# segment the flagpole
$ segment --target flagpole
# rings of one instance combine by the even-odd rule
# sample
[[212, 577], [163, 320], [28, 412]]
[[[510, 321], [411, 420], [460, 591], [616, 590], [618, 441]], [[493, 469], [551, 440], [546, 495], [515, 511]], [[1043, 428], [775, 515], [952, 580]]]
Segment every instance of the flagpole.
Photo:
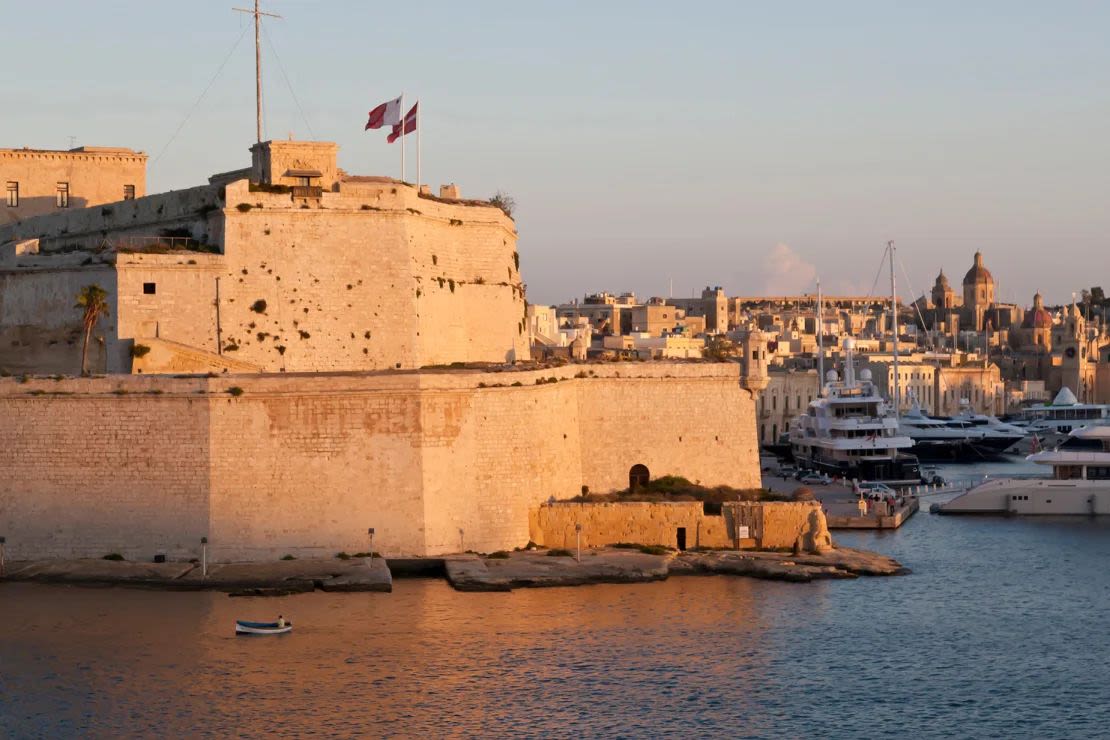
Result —
[[405, 113], [404, 92], [401, 93], [400, 100], [400, 110], [399, 112], [401, 123], [400, 147], [401, 151], [401, 183], [405, 182], [405, 156], [404, 123]]
[[414, 118], [414, 125], [416, 129], [416, 149], [417, 153], [416, 164], [416, 184], [419, 193], [421, 186], [421, 126], [419, 122], [420, 115], [419, 102], [419, 98], [416, 104], [416, 112]]

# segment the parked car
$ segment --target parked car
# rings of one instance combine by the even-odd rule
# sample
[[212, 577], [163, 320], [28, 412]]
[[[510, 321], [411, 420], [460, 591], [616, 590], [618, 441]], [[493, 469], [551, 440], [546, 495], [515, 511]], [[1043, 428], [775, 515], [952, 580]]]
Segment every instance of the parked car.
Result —
[[863, 481], [858, 484], [859, 490], [866, 495], [872, 494], [893, 495], [898, 495], [890, 486], [880, 482]]
[[831, 478], [825, 474], [814, 472], [810, 472], [800, 477], [799, 480], [802, 484], [809, 485], [829, 485], [831, 482]]

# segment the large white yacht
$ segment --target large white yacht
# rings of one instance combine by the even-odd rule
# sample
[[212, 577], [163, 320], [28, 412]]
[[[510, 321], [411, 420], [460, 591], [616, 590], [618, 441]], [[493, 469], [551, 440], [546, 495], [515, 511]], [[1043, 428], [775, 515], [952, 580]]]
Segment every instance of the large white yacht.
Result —
[[878, 481], [906, 485], [921, 483], [920, 467], [916, 457], [901, 451], [913, 446], [913, 440], [898, 433], [898, 421], [875, 387], [869, 370], [863, 369], [856, 378], [853, 355], [854, 341], [848, 337], [843, 344], [845, 355], [843, 380], [839, 379], [835, 370], [830, 370], [821, 392], [810, 404], [806, 412], [795, 419], [790, 426], [789, 438], [795, 462], [801, 467], [851, 479]]
[[1069, 434], [1078, 446], [1040, 452], [1029, 456], [1030, 461], [1052, 467], [1052, 478], [1003, 478], [985, 481], [947, 503], [935, 505], [932, 510], [944, 514], [994, 514], [1081, 515], [1110, 514], [1110, 426], [1094, 425], [1074, 430]]
[[1055, 434], [1062, 438], [1074, 429], [1089, 425], [1110, 423], [1110, 404], [1082, 404], [1068, 387], [1064, 387], [1059, 392], [1051, 404], [1043, 404], [1029, 407], [1021, 411], [1020, 417], [1028, 431], [1043, 437], [1048, 436], [1050, 440]]

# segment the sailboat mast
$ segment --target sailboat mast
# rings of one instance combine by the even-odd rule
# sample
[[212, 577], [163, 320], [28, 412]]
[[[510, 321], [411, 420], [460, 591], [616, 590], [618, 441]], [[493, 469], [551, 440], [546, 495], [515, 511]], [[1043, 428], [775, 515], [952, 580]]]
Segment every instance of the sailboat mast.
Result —
[[891, 312], [891, 322], [893, 341], [893, 390], [894, 412], [897, 419], [900, 412], [900, 387], [898, 358], [899, 354], [898, 341], [898, 324], [895, 273], [895, 248], [893, 240], [887, 242], [890, 266]]
[[816, 323], [818, 354], [818, 396], [820, 396], [823, 389], [824, 381], [824, 365], [823, 342], [823, 310], [821, 286], [819, 278], [817, 281], [817, 303], [816, 307], [817, 319]]

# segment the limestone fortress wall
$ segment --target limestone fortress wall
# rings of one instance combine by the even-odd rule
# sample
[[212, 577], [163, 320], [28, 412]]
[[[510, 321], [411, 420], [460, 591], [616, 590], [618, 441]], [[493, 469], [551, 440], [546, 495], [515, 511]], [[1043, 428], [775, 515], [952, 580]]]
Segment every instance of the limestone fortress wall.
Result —
[[[275, 141], [252, 146], [252, 168], [213, 176], [200, 187], [28, 218], [0, 228], [0, 529], [11, 558], [98, 557], [115, 551], [133, 559], [195, 557], [205, 536], [217, 560], [260, 560], [367, 550], [367, 528], [376, 528], [375, 549], [394, 556], [499, 550], [527, 544], [530, 516], [542, 501], [627, 487], [631, 466], [645, 464], [653, 475], [677, 474], [710, 485], [759, 486], [752, 389], [765, 380], [733, 363], [576, 364], [556, 369], [522, 370], [516, 361], [530, 359], [513, 219], [487, 202], [462, 200], [450, 185], [438, 197], [388, 178], [347, 176], [337, 168], [334, 143]], [[94, 329], [89, 356], [93, 378], [79, 378], [82, 312], [73, 306], [79, 289], [94, 282], [106, 290], [109, 312]], [[484, 370], [448, 369], [452, 363], [478, 363]], [[745, 347], [745, 358], [765, 352]]]
[[759, 473], [752, 395], [741, 388], [736, 364], [623, 363], [572, 365], [556, 369], [495, 372], [452, 370], [409, 372], [195, 376], [114, 376], [86, 379], [0, 378], [0, 416], [5, 442], [0, 449], [0, 532], [6, 536], [9, 558], [96, 557], [116, 551], [131, 559], [148, 559], [160, 551], [177, 560], [198, 556], [201, 537], [208, 536], [212, 555], [220, 560], [269, 559], [367, 550], [367, 527], [376, 528], [375, 549], [389, 555], [430, 555], [466, 550], [491, 551], [525, 545], [529, 538], [529, 512], [548, 499], [575, 496], [584, 484], [600, 492], [627, 486], [630, 466], [645, 464], [653, 475], [676, 474], [707, 484], [758, 487]]
[[[486, 203], [426, 197], [414, 187], [385, 178], [344, 178], [324, 189], [255, 182], [245, 170], [206, 186], [28, 219], [0, 229], [0, 368], [13, 372], [73, 373], [78, 370], [73, 338], [80, 328], [80, 313], [72, 307], [78, 287], [95, 281], [109, 292], [110, 314], [96, 332], [103, 340], [92, 368], [109, 373], [132, 372], [132, 346], [156, 338], [267, 372], [404, 369], [454, 362], [508, 362], [528, 358], [524, 290], [518, 266], [515, 225], [500, 209]], [[281, 143], [296, 151], [310, 143]], [[147, 364], [143, 372], [158, 372], [161, 368]], [[334, 170], [335, 152], [332, 144], [329, 165]]]

